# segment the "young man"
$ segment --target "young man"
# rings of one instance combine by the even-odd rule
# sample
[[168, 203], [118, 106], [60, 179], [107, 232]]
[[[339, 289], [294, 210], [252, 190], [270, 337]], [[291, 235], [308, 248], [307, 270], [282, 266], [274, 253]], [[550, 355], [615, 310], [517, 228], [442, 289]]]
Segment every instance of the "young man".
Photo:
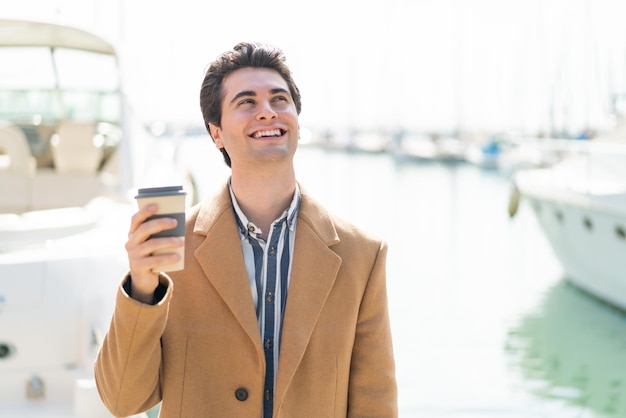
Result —
[[208, 68], [201, 90], [201, 108], [208, 131], [233, 172], [229, 180], [212, 200], [193, 207], [187, 213], [185, 244], [185, 270], [164, 274], [151, 272], [176, 260], [176, 255], [151, 255], [156, 250], [184, 245], [176, 238], [149, 238], [152, 234], [174, 227], [175, 221], [164, 218], [144, 222], [157, 208], [142, 209], [133, 216], [126, 245], [131, 270], [120, 287], [112, 323], [95, 364], [96, 379], [102, 399], [113, 414], [123, 416], [142, 412], [161, 402], [161, 418], [231, 417], [296, 418], [309, 417], [397, 417], [397, 393], [385, 282], [386, 244], [330, 214], [307, 194], [296, 181], [293, 162], [299, 136], [300, 95], [280, 50], [264, 44], [241, 43], [221, 56]]

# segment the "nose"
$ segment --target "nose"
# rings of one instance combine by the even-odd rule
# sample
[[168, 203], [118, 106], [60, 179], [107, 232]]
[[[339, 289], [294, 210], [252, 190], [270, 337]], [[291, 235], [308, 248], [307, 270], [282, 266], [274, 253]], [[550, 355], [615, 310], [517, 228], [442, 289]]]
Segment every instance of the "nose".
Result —
[[275, 110], [272, 106], [271, 102], [267, 101], [262, 101], [257, 116], [258, 119], [261, 120], [273, 119], [277, 117], [277, 114]]

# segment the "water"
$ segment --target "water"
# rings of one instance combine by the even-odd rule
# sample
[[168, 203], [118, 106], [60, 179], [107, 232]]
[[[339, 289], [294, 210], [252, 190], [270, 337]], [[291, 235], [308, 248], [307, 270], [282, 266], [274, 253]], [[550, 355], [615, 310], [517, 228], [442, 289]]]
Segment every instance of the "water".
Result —
[[[523, 202], [516, 216], [511, 220], [507, 213], [510, 182], [497, 173], [466, 164], [450, 165], [409, 161], [399, 162], [385, 155], [350, 154], [303, 147], [297, 153], [297, 174], [303, 185], [332, 211], [385, 238], [389, 244], [388, 267], [388, 287], [399, 391], [400, 417], [407, 418], [471, 417], [578, 418], [626, 417], [626, 315], [606, 306], [570, 285], [528, 206]], [[221, 156], [206, 139], [192, 144], [195, 151], [185, 157], [200, 176], [199, 187], [208, 192], [217, 188], [228, 171], [220, 160]]]

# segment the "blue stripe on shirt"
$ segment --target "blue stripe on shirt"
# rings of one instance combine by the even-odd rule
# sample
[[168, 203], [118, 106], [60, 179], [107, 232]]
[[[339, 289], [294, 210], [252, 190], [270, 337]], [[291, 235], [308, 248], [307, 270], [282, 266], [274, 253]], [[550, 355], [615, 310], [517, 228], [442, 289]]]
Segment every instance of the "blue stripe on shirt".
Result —
[[273, 401], [273, 394], [275, 385], [281, 335], [290, 277], [291, 262], [295, 237], [295, 229], [300, 200], [300, 192], [297, 186], [289, 208], [276, 220], [272, 224], [268, 236], [268, 244], [261, 236], [262, 231], [248, 219], [239, 206], [231, 187], [230, 192], [242, 244], [242, 249], [259, 324], [266, 363], [266, 374], [264, 382], [263, 406], [264, 418], [272, 417]]

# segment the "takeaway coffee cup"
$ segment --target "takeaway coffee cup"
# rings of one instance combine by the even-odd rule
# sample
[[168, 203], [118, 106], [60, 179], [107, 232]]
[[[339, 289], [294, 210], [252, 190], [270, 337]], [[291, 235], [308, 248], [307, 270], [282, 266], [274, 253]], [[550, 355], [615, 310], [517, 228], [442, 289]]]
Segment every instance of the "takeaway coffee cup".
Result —
[[[158, 208], [157, 213], [146, 220], [165, 217], [174, 218], [178, 221], [176, 228], [165, 230], [151, 236], [150, 238], [159, 237], [181, 237], [184, 241], [185, 225], [185, 204], [186, 194], [183, 190], [182, 186], [171, 186], [167, 187], [139, 188], [136, 198], [139, 209], [151, 204], [156, 204]], [[184, 245], [175, 250], [157, 251], [156, 254], [175, 252], [179, 253], [181, 257], [179, 262], [161, 267], [159, 270], [164, 272], [182, 270], [184, 267]]]

